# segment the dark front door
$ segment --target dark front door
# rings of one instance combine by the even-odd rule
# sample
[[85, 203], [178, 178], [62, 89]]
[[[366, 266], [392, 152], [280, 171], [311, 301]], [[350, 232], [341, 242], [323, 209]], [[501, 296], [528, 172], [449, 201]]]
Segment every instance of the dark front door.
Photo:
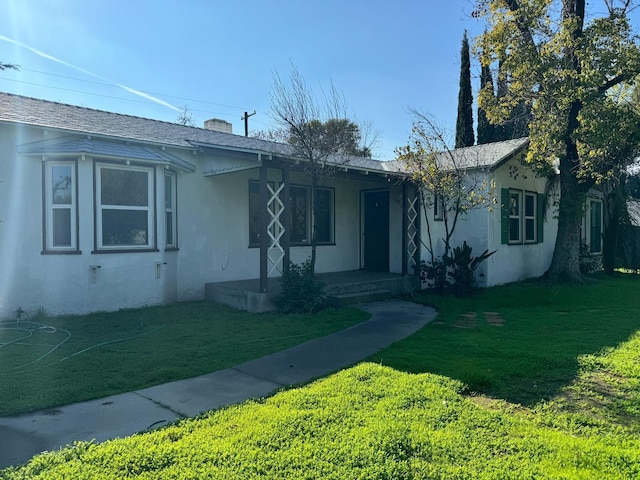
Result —
[[389, 191], [374, 191], [372, 192], [364, 192], [364, 268], [368, 270], [377, 271], [389, 271]]

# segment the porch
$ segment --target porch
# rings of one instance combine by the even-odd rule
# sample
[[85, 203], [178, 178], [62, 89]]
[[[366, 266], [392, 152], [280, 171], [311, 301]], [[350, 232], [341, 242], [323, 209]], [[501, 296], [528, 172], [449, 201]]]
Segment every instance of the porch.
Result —
[[[325, 284], [325, 291], [330, 303], [336, 305], [368, 301], [415, 290], [418, 285], [418, 277], [393, 273], [356, 270], [350, 271], [317, 274], [318, 278]], [[255, 279], [209, 283], [205, 284], [205, 300], [214, 301], [254, 313], [271, 311], [275, 309], [272, 301], [274, 296], [281, 291], [279, 278], [268, 278], [267, 292], [261, 292], [261, 286], [260, 279]]]

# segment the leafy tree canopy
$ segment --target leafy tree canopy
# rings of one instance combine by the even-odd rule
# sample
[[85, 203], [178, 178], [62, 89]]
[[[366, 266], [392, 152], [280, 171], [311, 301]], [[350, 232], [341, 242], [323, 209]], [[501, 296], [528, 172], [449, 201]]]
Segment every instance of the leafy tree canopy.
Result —
[[347, 119], [339, 119], [333, 118], [323, 122], [315, 119], [304, 123], [297, 129], [291, 128], [289, 132], [288, 142], [294, 145], [300, 145], [305, 141], [309, 141], [318, 148], [322, 150], [333, 150], [337, 153], [348, 155], [364, 157], [371, 157], [371, 149], [367, 146], [361, 146], [362, 141], [360, 129], [359, 125]]
[[[494, 96], [489, 89], [482, 89], [479, 100], [492, 123], [501, 123], [509, 118], [513, 110], [524, 102], [532, 107], [533, 114], [529, 160], [540, 163], [547, 163], [566, 155], [567, 133], [577, 142], [580, 152], [579, 174], [584, 178], [603, 174], [590, 160], [597, 157], [597, 152], [608, 143], [607, 136], [620, 128], [610, 129], [614, 125], [628, 127], [630, 109], [620, 109], [607, 94], [614, 86], [631, 82], [640, 70], [640, 51], [635, 37], [632, 32], [627, 13], [632, 1], [603, 0], [609, 12], [601, 17], [587, 17], [584, 0], [484, 0], [479, 2], [476, 14], [485, 17], [490, 28], [477, 40], [482, 64], [489, 65], [498, 60], [501, 64], [499, 82], [505, 82], [509, 85], [503, 95]], [[569, 124], [574, 113], [577, 121], [574, 126]], [[570, 9], [568, 4], [578, 4], [576, 9]]]
[[602, 0], [598, 8], [587, 8], [587, 0], [478, 0], [475, 15], [486, 19], [488, 27], [476, 44], [483, 65], [500, 64], [498, 83], [506, 82], [508, 87], [503, 95], [492, 96], [487, 88], [481, 91], [478, 101], [492, 123], [502, 123], [520, 105], [530, 106], [532, 115], [530, 123], [528, 160], [544, 170], [552, 170], [554, 161], [559, 160], [560, 203], [558, 213], [558, 232], [554, 254], [548, 277], [551, 281], [580, 279], [579, 260], [580, 229], [584, 194], [595, 183], [619, 170], [620, 166], [616, 161], [629, 162], [627, 154], [610, 158], [611, 136], [629, 146], [637, 141], [636, 136], [623, 134], [634, 128], [633, 110], [612, 101], [610, 93], [613, 87], [630, 84], [640, 71], [640, 49], [629, 22], [628, 11], [636, 6], [634, 0]]

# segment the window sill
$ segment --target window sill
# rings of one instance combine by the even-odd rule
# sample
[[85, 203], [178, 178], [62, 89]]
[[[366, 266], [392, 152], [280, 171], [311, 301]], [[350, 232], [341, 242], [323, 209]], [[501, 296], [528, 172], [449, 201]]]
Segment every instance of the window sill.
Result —
[[134, 253], [140, 253], [159, 252], [158, 248], [149, 248], [141, 249], [132, 248], [128, 249], [104, 249], [94, 250], [90, 253], [95, 254], [101, 254]]
[[[311, 247], [311, 243], [290, 243], [290, 247]], [[321, 243], [317, 243], [316, 247], [329, 246], [336, 246], [336, 242], [325, 242]], [[260, 244], [250, 244], [249, 243], [248, 248], [260, 248]]]
[[41, 255], [81, 255], [83, 251], [77, 250], [43, 250], [42, 252], [41, 250]]
[[168, 252], [180, 251], [179, 250], [179, 248], [177, 247], [168, 247], [163, 251]]

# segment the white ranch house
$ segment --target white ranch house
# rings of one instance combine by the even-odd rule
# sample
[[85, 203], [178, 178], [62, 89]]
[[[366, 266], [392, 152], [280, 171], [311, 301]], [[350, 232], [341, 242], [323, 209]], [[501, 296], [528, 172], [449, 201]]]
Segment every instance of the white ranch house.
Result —
[[[268, 295], [287, 261], [302, 262], [310, 255], [309, 179], [290, 146], [227, 133], [0, 93], [0, 318], [13, 317], [18, 308], [28, 312], [42, 307], [51, 314], [81, 313], [210, 298], [254, 311], [269, 309]], [[398, 163], [352, 157], [334, 177], [322, 180], [319, 194], [317, 272], [323, 274], [364, 271], [387, 273], [407, 289], [419, 258], [427, 258], [419, 237], [425, 226], [423, 217], [417, 215], [416, 189]], [[517, 164], [527, 144], [525, 139], [467, 148], [465, 154], [480, 159], [480, 171], [494, 178], [503, 203], [519, 201], [517, 209], [474, 210], [459, 224], [454, 245], [467, 241], [476, 251], [498, 250], [481, 268], [479, 285], [489, 286], [542, 275], [549, 265], [555, 241], [556, 223], [552, 214], [542, 215], [541, 199], [547, 182], [532, 175], [513, 176], [508, 168]], [[591, 198], [585, 227], [586, 243], [600, 247], [601, 200]]]

